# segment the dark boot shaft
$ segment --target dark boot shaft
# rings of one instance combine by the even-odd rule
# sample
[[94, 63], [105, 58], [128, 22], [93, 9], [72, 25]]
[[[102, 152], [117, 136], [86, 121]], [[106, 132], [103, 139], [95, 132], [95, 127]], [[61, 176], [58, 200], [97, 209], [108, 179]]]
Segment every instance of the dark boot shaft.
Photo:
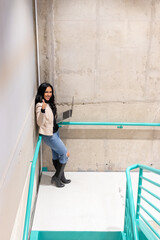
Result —
[[57, 177], [60, 179], [61, 179], [62, 175], [63, 175], [65, 166], [67, 164], [61, 164], [58, 160], [57, 165], [57, 167], [55, 175]]
[[55, 168], [56, 170], [57, 168], [57, 163], [60, 161], [58, 159], [54, 160], [52, 159], [53, 164]]

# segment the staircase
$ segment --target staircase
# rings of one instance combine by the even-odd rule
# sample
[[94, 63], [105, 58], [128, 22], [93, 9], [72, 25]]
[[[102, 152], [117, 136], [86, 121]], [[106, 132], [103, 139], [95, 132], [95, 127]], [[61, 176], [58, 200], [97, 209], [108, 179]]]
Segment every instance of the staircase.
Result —
[[[44, 172], [42, 174], [33, 224], [30, 236], [30, 240], [83, 240], [89, 239], [102, 240], [156, 240], [160, 239], [160, 170], [138, 164], [127, 168], [126, 173], [100, 173], [89, 173], [85, 172], [67, 173], [73, 182], [60, 189], [50, 184], [52, 173]], [[41, 141], [41, 136], [39, 136], [32, 164], [31, 171], [26, 213], [23, 236], [23, 240], [28, 240], [32, 199], [34, 179], [37, 158]], [[133, 173], [132, 169], [138, 171]]]
[[[132, 166], [128, 171], [127, 182], [126, 180], [126, 176], [124, 172], [92, 172], [88, 173], [86, 172], [66, 173], [67, 177], [72, 179], [72, 183], [60, 189], [50, 184], [51, 177], [53, 173], [47, 172], [43, 172], [40, 185], [33, 224], [30, 239], [35, 240], [87, 240], [89, 239], [96, 240], [156, 240], [160, 239], [158, 231], [159, 226], [157, 218], [159, 217], [159, 206], [155, 199], [159, 200], [158, 194], [160, 195], [159, 189], [160, 175], [152, 172], [148, 172], [143, 173], [143, 168], [140, 168], [140, 172], [129, 172], [133, 169], [138, 167]], [[137, 217], [131, 210], [137, 204]], [[156, 221], [157, 226], [155, 230], [152, 226], [155, 221]], [[151, 200], [149, 196], [153, 194], [152, 204], [149, 204]], [[147, 183], [151, 184], [151, 192]], [[153, 217], [153, 207], [156, 213]], [[132, 221], [134, 216], [135, 215], [134, 225]], [[134, 200], [130, 204], [130, 199]], [[146, 207], [148, 214], [144, 210]], [[142, 187], [142, 179], [144, 183]]]

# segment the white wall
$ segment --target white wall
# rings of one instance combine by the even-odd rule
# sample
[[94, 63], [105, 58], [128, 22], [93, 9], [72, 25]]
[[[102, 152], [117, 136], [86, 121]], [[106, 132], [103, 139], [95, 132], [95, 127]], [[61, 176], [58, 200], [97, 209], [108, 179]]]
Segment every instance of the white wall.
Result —
[[33, 5], [32, 0], [15, 0], [11, 1], [7, 0], [1, 0], [0, 5], [0, 88], [1, 115], [0, 120], [0, 145], [1, 143], [0, 152], [0, 238], [6, 240], [10, 239], [11, 234], [24, 186], [32, 158], [36, 140], [34, 114], [34, 100], [37, 83], [36, 60], [35, 35], [33, 9]]

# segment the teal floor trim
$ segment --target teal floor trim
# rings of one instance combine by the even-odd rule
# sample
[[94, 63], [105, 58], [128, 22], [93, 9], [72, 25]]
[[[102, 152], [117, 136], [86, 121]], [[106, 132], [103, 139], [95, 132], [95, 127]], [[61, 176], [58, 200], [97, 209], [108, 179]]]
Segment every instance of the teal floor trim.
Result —
[[48, 172], [48, 167], [43, 167], [42, 170], [42, 172]]
[[53, 231], [55, 232], [49, 231], [32, 231], [31, 233], [30, 240], [90, 240], [88, 239], [95, 240], [122, 240], [122, 233], [120, 232], [103, 232], [85, 231], [86, 232], [80, 231]]

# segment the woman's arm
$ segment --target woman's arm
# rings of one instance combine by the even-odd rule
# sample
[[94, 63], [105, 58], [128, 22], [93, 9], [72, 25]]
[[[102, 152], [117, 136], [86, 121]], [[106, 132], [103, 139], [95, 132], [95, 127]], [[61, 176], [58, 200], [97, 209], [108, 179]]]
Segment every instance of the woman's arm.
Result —
[[43, 124], [44, 126], [45, 120], [45, 109], [42, 109], [42, 103], [37, 103], [36, 108], [36, 112], [37, 124], [40, 128]]

